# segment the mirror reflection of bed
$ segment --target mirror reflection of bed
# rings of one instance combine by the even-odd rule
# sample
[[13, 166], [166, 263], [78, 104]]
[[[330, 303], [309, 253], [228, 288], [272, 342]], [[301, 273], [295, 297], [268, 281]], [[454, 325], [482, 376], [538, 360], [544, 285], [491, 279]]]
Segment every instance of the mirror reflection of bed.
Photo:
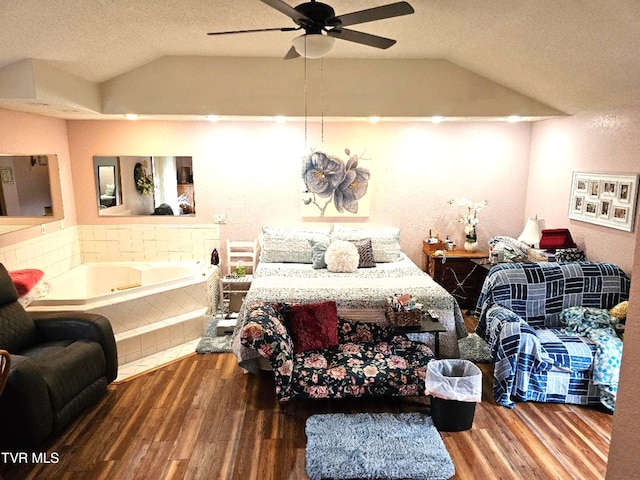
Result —
[[[184, 156], [95, 156], [93, 159], [95, 176], [98, 211], [100, 216], [124, 216], [157, 215], [189, 216], [195, 214], [194, 183], [192, 169], [192, 157]], [[145, 176], [152, 182], [152, 189], [142, 189], [138, 187], [134, 172], [136, 165], [141, 165]]]

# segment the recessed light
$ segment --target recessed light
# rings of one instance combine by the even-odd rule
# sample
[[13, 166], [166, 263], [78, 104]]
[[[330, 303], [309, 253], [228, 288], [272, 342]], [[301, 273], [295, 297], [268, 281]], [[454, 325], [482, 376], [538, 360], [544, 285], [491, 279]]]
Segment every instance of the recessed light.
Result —
[[207, 115], [206, 114], [205, 119], [212, 122], [215, 122], [219, 120], [219, 116], [217, 115]]
[[432, 117], [431, 118], [431, 122], [434, 123], [441, 123], [444, 119], [444, 117], [442, 116], [437, 115]]
[[376, 116], [372, 116], [368, 119], [370, 123], [374, 123], [374, 124], [379, 122], [380, 121], [380, 117]]
[[508, 117], [507, 120], [510, 123], [514, 123], [522, 121], [522, 117], [518, 115], [512, 115]]
[[125, 118], [129, 120], [134, 120], [138, 119], [138, 115], [136, 114], [124, 114]]
[[277, 123], [284, 123], [286, 121], [286, 117], [281, 115], [277, 115], [279, 116], [275, 116], [274, 119]]

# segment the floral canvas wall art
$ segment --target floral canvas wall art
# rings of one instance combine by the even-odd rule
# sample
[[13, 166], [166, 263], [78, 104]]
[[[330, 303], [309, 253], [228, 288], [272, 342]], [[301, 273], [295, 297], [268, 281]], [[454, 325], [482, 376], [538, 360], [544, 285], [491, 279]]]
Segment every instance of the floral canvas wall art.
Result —
[[314, 151], [302, 158], [302, 216], [314, 218], [323, 217], [364, 217], [369, 216], [369, 184], [371, 176], [370, 171], [366, 166], [370, 159], [366, 159], [361, 155], [354, 154], [346, 147], [343, 158], [319, 151]]

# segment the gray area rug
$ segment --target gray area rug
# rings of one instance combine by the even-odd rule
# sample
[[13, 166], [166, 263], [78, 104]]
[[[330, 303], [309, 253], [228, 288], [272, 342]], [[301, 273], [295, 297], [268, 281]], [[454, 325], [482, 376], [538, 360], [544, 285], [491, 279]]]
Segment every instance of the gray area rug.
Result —
[[466, 338], [459, 340], [460, 358], [479, 363], [489, 363], [492, 361], [489, 354], [489, 348], [487, 342], [476, 334], [471, 332]]
[[430, 416], [420, 413], [403, 413], [399, 414], [381, 413], [359, 413], [357, 414], [323, 414], [310, 416], [306, 423], [307, 446], [306, 451], [306, 474], [313, 480], [319, 480], [323, 478], [340, 479], [449, 479], [456, 473], [450, 456]]
[[196, 352], [200, 354], [211, 353], [225, 353], [231, 351], [232, 335], [216, 336], [217, 316], [212, 316], [203, 336], [196, 347]]

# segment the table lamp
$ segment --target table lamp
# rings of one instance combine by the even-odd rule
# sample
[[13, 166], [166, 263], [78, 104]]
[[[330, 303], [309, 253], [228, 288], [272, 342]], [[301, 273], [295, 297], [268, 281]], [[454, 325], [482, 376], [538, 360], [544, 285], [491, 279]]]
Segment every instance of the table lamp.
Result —
[[522, 232], [518, 238], [518, 240], [534, 248], [538, 248], [541, 236], [541, 232], [543, 227], [544, 219], [538, 219], [537, 214], [535, 218], [529, 217], [526, 223]]

